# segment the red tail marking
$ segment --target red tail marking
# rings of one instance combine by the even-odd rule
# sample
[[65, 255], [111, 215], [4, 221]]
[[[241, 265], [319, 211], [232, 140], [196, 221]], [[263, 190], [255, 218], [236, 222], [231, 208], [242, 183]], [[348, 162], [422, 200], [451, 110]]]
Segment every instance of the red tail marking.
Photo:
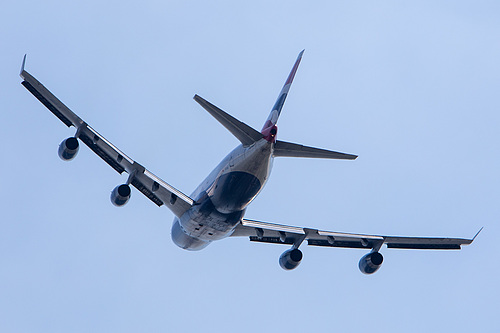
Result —
[[268, 121], [264, 127], [261, 132], [265, 139], [270, 142], [276, 142], [277, 128], [276, 124], [275, 126], [271, 121]]

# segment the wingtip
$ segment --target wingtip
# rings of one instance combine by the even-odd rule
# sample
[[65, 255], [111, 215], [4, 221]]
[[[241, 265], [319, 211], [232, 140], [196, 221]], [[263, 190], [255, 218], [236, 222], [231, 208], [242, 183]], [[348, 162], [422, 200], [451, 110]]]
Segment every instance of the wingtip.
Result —
[[481, 227], [479, 230], [472, 239], [471, 241], [472, 243], [483, 229], [485, 227]]
[[194, 100], [199, 103], [202, 101], [204, 101], [204, 99], [200, 96], [197, 94], [196, 93], [193, 97]]
[[24, 78], [22, 74], [23, 74], [25, 66], [26, 60], [26, 58], [27, 54], [25, 54], [23, 58], [22, 65], [20, 72], [20, 76], [23, 78]]

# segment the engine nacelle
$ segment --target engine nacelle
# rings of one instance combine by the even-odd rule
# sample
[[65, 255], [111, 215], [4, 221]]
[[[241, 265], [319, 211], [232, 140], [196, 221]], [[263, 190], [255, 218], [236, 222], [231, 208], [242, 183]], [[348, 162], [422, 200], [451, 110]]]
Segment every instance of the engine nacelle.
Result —
[[378, 252], [372, 252], [362, 257], [359, 262], [359, 268], [362, 273], [367, 274], [372, 274], [376, 272], [380, 267], [383, 261], [383, 256]]
[[59, 144], [58, 154], [61, 159], [65, 161], [69, 161], [73, 159], [77, 154], [79, 149], [79, 144], [78, 139], [74, 137], [70, 137], [61, 142], [60, 146]]
[[122, 184], [114, 188], [112, 192], [110, 197], [111, 201], [115, 206], [119, 207], [125, 205], [129, 200], [131, 196], [131, 191], [130, 186], [126, 184]]
[[282, 254], [279, 259], [279, 263], [282, 268], [286, 270], [290, 270], [294, 269], [299, 265], [301, 261], [303, 256], [301, 251], [298, 249], [289, 249]]

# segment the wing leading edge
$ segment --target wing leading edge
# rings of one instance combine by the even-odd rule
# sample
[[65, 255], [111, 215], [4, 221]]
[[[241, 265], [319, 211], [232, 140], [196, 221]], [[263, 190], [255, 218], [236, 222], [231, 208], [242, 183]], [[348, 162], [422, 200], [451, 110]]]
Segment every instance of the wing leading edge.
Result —
[[249, 237], [250, 241], [291, 245], [295, 243], [297, 239], [302, 238], [307, 241], [308, 245], [314, 246], [369, 249], [379, 250], [382, 245], [386, 244], [388, 248], [411, 249], [427, 249], [431, 250], [460, 249], [462, 245], [470, 245], [482, 229], [471, 239], [453, 238], [423, 237], [410, 237], [388, 236], [349, 233], [326, 231], [277, 224], [252, 220], [243, 219], [235, 229], [231, 236], [244, 236]]
[[189, 196], [188, 196], [173, 187], [156, 176], [141, 165], [129, 157], [120, 150], [91, 127], [73, 112], [35, 78], [24, 69], [26, 57], [25, 55], [23, 62], [20, 75], [23, 80], [21, 84], [29, 91], [58, 118], [68, 127], [74, 126], [77, 130], [74, 136], [84, 143], [103, 160], [116, 171], [121, 174], [125, 172], [129, 174], [128, 182], [136, 188], [158, 206], [166, 205], [178, 218], [195, 203]]

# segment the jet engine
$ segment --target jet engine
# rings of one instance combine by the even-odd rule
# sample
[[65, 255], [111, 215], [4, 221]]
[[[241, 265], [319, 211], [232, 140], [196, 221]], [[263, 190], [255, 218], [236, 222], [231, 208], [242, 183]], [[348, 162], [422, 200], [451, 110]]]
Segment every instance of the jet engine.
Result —
[[383, 256], [378, 252], [372, 252], [362, 257], [359, 262], [359, 268], [362, 273], [367, 274], [372, 274], [376, 272], [380, 267], [383, 261]]
[[79, 144], [78, 139], [74, 137], [70, 137], [61, 142], [60, 146], [59, 144], [58, 154], [61, 159], [65, 161], [69, 161], [73, 159], [77, 154], [79, 149]]
[[294, 269], [299, 265], [301, 261], [303, 256], [301, 251], [298, 249], [289, 249], [282, 254], [279, 259], [279, 263], [282, 268], [286, 270], [290, 270]]
[[119, 207], [125, 205], [129, 200], [131, 196], [131, 191], [130, 186], [126, 184], [122, 184], [114, 188], [112, 192], [110, 197], [111, 201], [115, 206]]

